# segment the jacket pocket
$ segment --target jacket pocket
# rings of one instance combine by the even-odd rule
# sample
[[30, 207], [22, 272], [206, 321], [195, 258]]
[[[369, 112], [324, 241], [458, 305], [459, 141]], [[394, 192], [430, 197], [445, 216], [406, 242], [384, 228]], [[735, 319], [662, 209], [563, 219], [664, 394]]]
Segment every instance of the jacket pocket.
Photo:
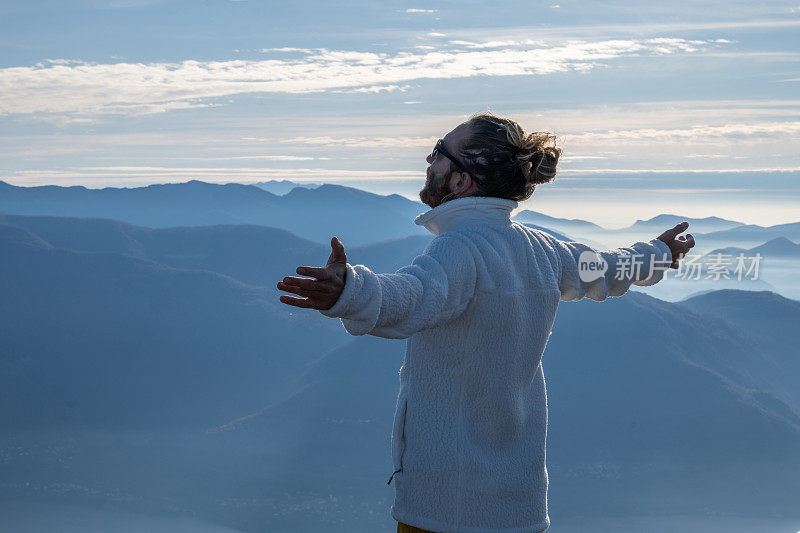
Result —
[[398, 397], [394, 421], [391, 441], [392, 445], [393, 466], [395, 471], [401, 471], [403, 467], [403, 457], [406, 446], [406, 433], [405, 429], [406, 425], [407, 409], [407, 395], [403, 391]]

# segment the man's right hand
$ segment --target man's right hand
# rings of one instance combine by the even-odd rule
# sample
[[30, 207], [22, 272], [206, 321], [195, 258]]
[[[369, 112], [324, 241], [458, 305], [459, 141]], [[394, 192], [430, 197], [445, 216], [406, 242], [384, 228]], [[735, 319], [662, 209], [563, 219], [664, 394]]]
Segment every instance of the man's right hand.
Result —
[[672, 263], [669, 268], [676, 269], [680, 266], [678, 262], [689, 250], [696, 245], [692, 234], [677, 236], [688, 228], [689, 223], [685, 221], [662, 233], [658, 238], [667, 244], [670, 249], [672, 256]]
[[343, 290], [345, 285], [347, 266], [347, 260], [344, 247], [337, 237], [333, 237], [331, 241], [332, 252], [325, 267], [298, 266], [296, 270], [297, 274], [311, 276], [315, 279], [307, 278], [288, 276], [276, 285], [278, 289], [297, 294], [306, 298], [300, 298], [283, 295], [279, 296], [281, 302], [298, 307], [322, 310], [330, 309], [337, 301]]

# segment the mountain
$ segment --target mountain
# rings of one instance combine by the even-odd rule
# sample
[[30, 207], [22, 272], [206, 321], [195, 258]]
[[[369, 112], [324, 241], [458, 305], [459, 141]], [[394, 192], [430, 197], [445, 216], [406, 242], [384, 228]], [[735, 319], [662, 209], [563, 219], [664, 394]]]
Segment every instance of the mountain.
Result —
[[279, 206], [280, 197], [253, 186], [234, 184], [218, 185], [194, 180], [185, 183], [167, 184], [133, 188], [116, 188], [90, 189], [80, 186], [65, 187], [55, 186], [18, 187], [0, 181], [0, 212], [13, 214], [112, 218], [139, 225], [154, 227], [240, 223], [252, 218], [267, 217]]
[[286, 275], [294, 275], [297, 265], [324, 265], [330, 253], [330, 246], [303, 239], [284, 230], [269, 227], [249, 225], [226, 225], [151, 229], [106, 219], [85, 219], [62, 217], [34, 217], [10, 215], [0, 215], [0, 227], [4, 224], [24, 228], [44, 241], [56, 247], [85, 252], [110, 252], [124, 254], [180, 269], [206, 270], [226, 275], [248, 284], [271, 287]]
[[296, 187], [314, 188], [319, 187], [322, 183], [305, 183], [307, 182], [300, 183], [287, 180], [270, 180], [265, 182], [259, 182], [252, 184], [255, 186], [277, 195], [283, 195], [289, 192]]
[[[10, 226], [23, 229], [45, 245], [85, 252], [110, 252], [123, 254], [180, 269], [205, 270], [227, 275], [247, 284], [271, 287], [285, 275], [295, 275], [296, 267], [302, 265], [320, 266], [325, 264], [331, 251], [330, 246], [303, 239], [284, 230], [263, 226], [241, 225], [204, 226], [154, 229], [130, 225], [119, 221], [104, 219], [85, 219], [62, 217], [37, 217], [10, 215], [0, 215], [0, 229]], [[434, 235], [428, 234], [345, 248], [350, 264], [364, 264], [376, 272], [393, 272], [410, 262], [423, 251]]]
[[548, 227], [556, 230], [569, 232], [571, 230], [579, 233], [582, 232], [588, 233], [600, 231], [605, 231], [605, 229], [598, 225], [584, 220], [576, 219], [567, 219], [554, 217], [530, 210], [522, 210], [512, 218], [518, 222], [522, 223]]
[[788, 259], [800, 259], [800, 244], [795, 243], [784, 237], [776, 237], [759, 246], [753, 248], [747, 249], [732, 247], [716, 249], [705, 255], [708, 256], [718, 254], [725, 254], [735, 256], [742, 254], [748, 256], [752, 256], [758, 253], [765, 257]]
[[771, 240], [782, 237], [791, 241], [800, 241], [800, 221], [795, 223], [781, 224], [772, 226], [744, 225], [729, 229], [696, 235], [695, 236], [697, 240], [702, 239], [717, 243], [726, 246], [730, 245], [739, 246], [743, 244], [755, 245]]
[[693, 218], [670, 214], [661, 214], [646, 220], [638, 220], [624, 230], [629, 231], [634, 231], [651, 232], [656, 231], [660, 233], [674, 226], [683, 221], [689, 222], [689, 232], [693, 234], [700, 233], [705, 233], [726, 230], [743, 225], [742, 223], [717, 217]]
[[[716, 217], [697, 219], [668, 214], [659, 215], [647, 220], [638, 220], [630, 226], [616, 229], [607, 229], [591, 222], [579, 219], [563, 219], [549, 216], [534, 211], [524, 210], [512, 218], [517, 221], [533, 227], [540, 227], [551, 233], [555, 230], [562, 233], [558, 238], [564, 240], [582, 242], [600, 250], [628, 246], [634, 242], [641, 240], [647, 241], [653, 238], [682, 221], [687, 220], [690, 224], [689, 232], [696, 236], [699, 231], [714, 231], [718, 229], [725, 229], [741, 225], [740, 223]], [[564, 234], [573, 236], [567, 238]]]
[[153, 228], [237, 224], [263, 225], [284, 229], [304, 238], [327, 245], [335, 234], [346, 245], [356, 245], [426, 233], [425, 229], [415, 225], [412, 219], [427, 209], [424, 205], [396, 194], [383, 196], [348, 187], [326, 184], [314, 189], [296, 187], [282, 197], [255, 186], [231, 183], [223, 185], [191, 181], [185, 183], [158, 185], [128, 189], [122, 188], [88, 189], [84, 187], [60, 187], [56, 186], [16, 187], [0, 181], [0, 213], [23, 215], [40, 215], [115, 219], [131, 224]]
[[246, 410], [257, 409], [287, 393], [286, 380], [301, 373], [316, 354], [340, 343], [347, 336], [336, 322], [318, 314], [294, 312], [278, 300], [277, 289], [256, 289], [215, 273], [175, 269], [119, 253], [80, 252], [54, 247], [22, 228], [0, 225], [0, 292], [0, 320], [4, 326], [0, 341], [0, 428], [19, 427], [128, 428], [201, 427], [227, 420]]
[[800, 391], [797, 387], [797, 380], [800, 375], [800, 354], [796, 338], [791, 334], [800, 322], [800, 301], [789, 299], [770, 291], [752, 291], [720, 290], [697, 295], [678, 302], [682, 306], [707, 316], [715, 317], [743, 332], [757, 345], [771, 357], [765, 361], [759, 361], [754, 357], [750, 359], [751, 365], [749, 372], [752, 376], [760, 376], [768, 380], [758, 385], [763, 390], [768, 390], [792, 404], [800, 413]]

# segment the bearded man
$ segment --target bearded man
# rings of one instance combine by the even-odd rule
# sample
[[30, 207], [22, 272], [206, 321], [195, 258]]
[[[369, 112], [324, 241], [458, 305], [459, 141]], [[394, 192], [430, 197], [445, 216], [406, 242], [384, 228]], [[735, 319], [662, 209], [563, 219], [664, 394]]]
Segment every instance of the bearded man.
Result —
[[668, 268], [678, 268], [678, 262], [695, 243], [691, 235], [677, 236], [689, 227], [685, 221], [649, 241], [614, 250], [599, 251], [577, 242], [568, 242], [510, 220], [511, 211], [532, 194], [536, 185], [554, 180], [561, 149], [554, 146], [555, 136], [546, 132], [525, 133], [516, 121], [483, 113], [470, 118], [440, 139], [428, 157], [427, 180], [419, 198], [432, 209], [414, 219], [436, 236], [420, 256], [393, 274], [373, 273], [367, 266], [348, 264], [343, 244], [335, 237], [331, 240], [332, 251], [326, 267], [297, 267], [300, 277], [288, 276], [277, 287], [301, 297], [280, 296], [281, 302], [339, 318], [348, 333], [407, 340], [392, 435], [392, 451], [395, 500], [390, 512], [398, 524], [398, 532], [542, 532], [550, 526], [547, 503], [548, 479], [545, 457], [548, 413], [545, 382], [541, 361], [560, 302], [588, 298], [598, 301], [624, 294], [631, 285], [648, 286], [659, 282]]

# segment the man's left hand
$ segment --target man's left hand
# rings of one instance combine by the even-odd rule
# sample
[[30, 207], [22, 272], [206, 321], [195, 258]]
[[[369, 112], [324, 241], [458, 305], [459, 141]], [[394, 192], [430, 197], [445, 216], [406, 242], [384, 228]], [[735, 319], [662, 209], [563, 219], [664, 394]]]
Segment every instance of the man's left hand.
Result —
[[678, 237], [679, 234], [688, 229], [689, 223], [684, 221], [661, 234], [658, 238], [667, 244], [670, 249], [672, 256], [672, 263], [669, 268], [675, 269], [679, 268], [679, 261], [695, 244], [694, 237], [690, 234], [682, 235]]

